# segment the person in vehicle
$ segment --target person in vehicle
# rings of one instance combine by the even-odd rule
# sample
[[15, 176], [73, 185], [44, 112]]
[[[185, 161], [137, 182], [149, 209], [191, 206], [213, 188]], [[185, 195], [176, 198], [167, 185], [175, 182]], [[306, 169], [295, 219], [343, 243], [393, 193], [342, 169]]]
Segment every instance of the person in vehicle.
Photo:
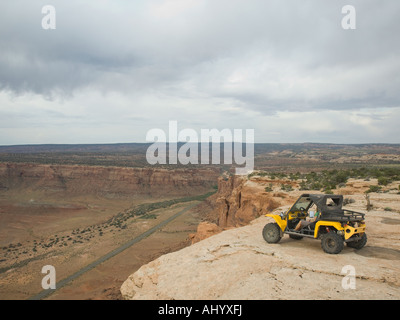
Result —
[[296, 226], [294, 230], [299, 231], [299, 230], [312, 224], [312, 223], [317, 221], [320, 215], [320, 212], [317, 211], [312, 218], [308, 220], [302, 218]]

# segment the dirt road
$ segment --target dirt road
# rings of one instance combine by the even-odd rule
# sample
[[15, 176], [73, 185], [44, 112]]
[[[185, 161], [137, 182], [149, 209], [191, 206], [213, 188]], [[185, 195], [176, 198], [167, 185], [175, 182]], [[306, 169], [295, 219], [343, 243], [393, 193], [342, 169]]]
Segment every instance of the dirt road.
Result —
[[79, 270], [73, 274], [64, 279], [56, 283], [56, 289], [50, 289], [44, 290], [34, 296], [29, 299], [31, 300], [40, 300], [45, 298], [49, 296], [55, 292], [81, 276], [85, 273], [95, 268], [108, 260], [121, 253], [135, 244], [141, 241], [165, 226], [191, 209], [199, 203], [197, 202], [191, 204], [182, 210], [167, 219], [166, 219], [138, 236], [96, 260], [85, 267]]

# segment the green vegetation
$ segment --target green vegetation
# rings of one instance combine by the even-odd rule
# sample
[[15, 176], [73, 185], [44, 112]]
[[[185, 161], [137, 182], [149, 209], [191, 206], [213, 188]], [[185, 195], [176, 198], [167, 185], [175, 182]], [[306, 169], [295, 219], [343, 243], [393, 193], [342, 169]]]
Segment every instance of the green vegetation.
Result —
[[367, 193], [375, 192], [379, 192], [381, 191], [381, 187], [379, 186], [373, 185], [372, 184], [366, 192]]
[[336, 189], [339, 184], [343, 184], [347, 182], [347, 180], [351, 177], [351, 173], [347, 170], [332, 170], [328, 171], [326, 170], [318, 173], [312, 172], [301, 176], [302, 182], [300, 182], [300, 190], [322, 190], [326, 193], [332, 193], [331, 189]]
[[289, 184], [281, 184], [281, 190], [287, 191], [288, 192], [293, 191], [293, 187]]
[[140, 219], [157, 219], [157, 215], [155, 214], [146, 214], [142, 216], [141, 215]]
[[269, 185], [270, 186], [265, 187], [265, 191], [268, 192], [272, 192], [273, 191], [272, 184], [271, 182]]
[[[381, 190], [381, 186], [385, 186], [394, 181], [400, 181], [400, 167], [360, 167], [360, 168], [337, 170], [339, 169], [329, 170], [324, 170], [320, 172], [316, 172], [312, 171], [308, 173], [292, 173], [288, 174], [284, 173], [269, 172], [263, 171], [256, 171], [248, 175], [248, 179], [254, 176], [268, 176], [271, 180], [280, 179], [288, 179], [292, 181], [300, 180], [300, 190], [320, 190], [328, 194], [334, 189], [344, 187], [349, 178], [363, 179], [365, 180], [378, 179], [378, 186], [371, 186], [367, 192], [378, 192]], [[282, 184], [280, 189], [287, 191], [292, 191], [291, 186], [286, 184]], [[267, 191], [272, 190], [272, 186], [264, 188]]]
[[389, 182], [391, 182], [389, 178], [384, 176], [380, 176], [378, 179], [378, 185], [382, 185], [385, 186], [389, 184]]

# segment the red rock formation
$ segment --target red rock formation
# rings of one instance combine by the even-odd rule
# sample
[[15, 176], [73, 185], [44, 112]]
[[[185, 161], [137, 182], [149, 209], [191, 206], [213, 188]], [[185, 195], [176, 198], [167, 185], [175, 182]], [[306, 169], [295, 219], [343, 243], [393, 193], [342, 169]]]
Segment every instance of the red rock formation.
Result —
[[105, 197], [131, 197], [136, 194], [153, 196], [162, 195], [175, 196], [198, 194], [208, 191], [216, 182], [219, 173], [217, 169], [207, 168], [176, 169], [172, 170], [156, 168], [136, 168], [64, 165], [50, 165], [15, 163], [0, 163], [0, 191], [17, 189], [21, 190], [42, 191], [54, 193], [61, 192], [66, 195], [77, 195], [88, 194]]
[[293, 200], [284, 193], [280, 192], [277, 193], [265, 191], [265, 182], [249, 180], [243, 176], [232, 176], [228, 177], [220, 177], [218, 180], [218, 192], [207, 199], [207, 203], [203, 205], [203, 211], [208, 210], [206, 217], [207, 223], [199, 225], [196, 234], [191, 237], [193, 243], [197, 242], [221, 231], [230, 228], [244, 226], [254, 219], [292, 201]]
[[269, 211], [273, 210], [281, 205], [280, 199], [274, 198], [272, 194], [265, 191], [264, 187], [247, 180], [247, 177], [239, 176], [232, 176], [228, 178], [219, 177], [218, 182], [218, 191], [215, 195], [211, 197], [210, 201], [214, 203], [214, 210], [208, 214], [208, 218], [222, 228], [231, 227], [237, 227], [246, 225], [252, 220]]

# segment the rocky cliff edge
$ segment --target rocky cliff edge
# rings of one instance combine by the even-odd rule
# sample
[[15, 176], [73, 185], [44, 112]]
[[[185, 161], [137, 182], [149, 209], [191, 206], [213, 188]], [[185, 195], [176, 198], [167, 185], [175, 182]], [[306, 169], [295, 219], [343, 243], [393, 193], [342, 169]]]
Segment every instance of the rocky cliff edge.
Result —
[[[389, 204], [394, 207], [398, 204], [398, 194], [371, 194], [375, 210], [368, 212], [366, 217], [368, 240], [367, 246], [358, 251], [347, 246], [339, 255], [331, 255], [324, 253], [319, 240], [310, 239], [294, 240], [285, 235], [278, 244], [267, 244], [262, 237], [262, 230], [265, 224], [273, 220], [260, 214], [264, 205], [268, 204], [272, 193], [266, 193], [264, 189], [269, 182], [242, 181], [226, 180], [220, 182], [220, 190], [209, 203], [215, 205], [210, 217], [214, 217], [214, 222], [206, 222], [202, 225], [206, 235], [203, 240], [181, 250], [163, 256], [143, 266], [126, 280], [120, 289], [124, 299], [386, 299], [400, 299], [400, 231], [398, 227], [400, 223], [400, 216], [398, 212], [387, 212], [382, 208]], [[354, 190], [345, 190], [355, 201], [349, 206], [356, 211], [363, 211], [365, 207], [364, 195]], [[279, 198], [284, 202], [296, 198], [301, 191], [294, 191], [284, 197], [276, 193], [272, 200]], [[258, 216], [248, 224], [240, 227], [244, 220], [239, 218], [250, 212]], [[275, 210], [285, 210], [289, 205], [283, 205]]]

